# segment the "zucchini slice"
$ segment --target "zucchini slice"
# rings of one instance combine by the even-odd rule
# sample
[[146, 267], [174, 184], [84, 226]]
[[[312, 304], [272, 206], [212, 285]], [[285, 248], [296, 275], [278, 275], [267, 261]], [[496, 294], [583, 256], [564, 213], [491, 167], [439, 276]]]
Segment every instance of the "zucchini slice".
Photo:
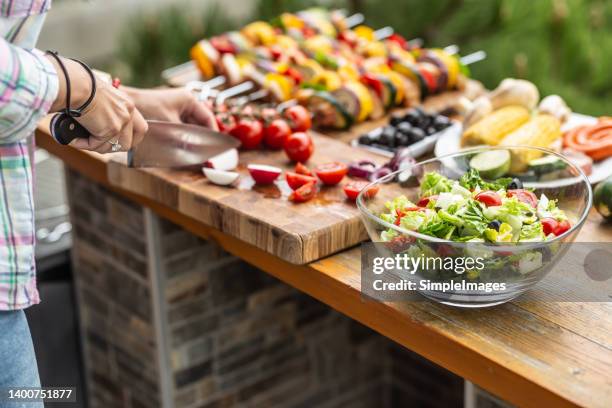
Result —
[[307, 107], [313, 114], [315, 123], [321, 127], [329, 127], [337, 129], [347, 129], [353, 124], [354, 119], [330, 93], [323, 91], [319, 91], [311, 95], [307, 103]]
[[362, 110], [362, 107], [357, 93], [345, 86], [344, 86], [332, 92], [332, 95], [341, 106], [354, 118], [360, 118]]

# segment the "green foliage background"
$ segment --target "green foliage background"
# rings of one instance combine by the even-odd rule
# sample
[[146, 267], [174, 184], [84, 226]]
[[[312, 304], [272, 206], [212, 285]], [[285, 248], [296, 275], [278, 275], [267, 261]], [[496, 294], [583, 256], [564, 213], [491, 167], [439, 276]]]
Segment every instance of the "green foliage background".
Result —
[[[555, 93], [564, 97], [575, 111], [596, 115], [612, 115], [612, 1], [600, 0], [335, 0], [327, 1], [291, 0], [260, 0], [253, 16], [248, 20], [272, 18], [284, 11], [294, 11], [315, 5], [346, 8], [352, 12], [359, 11], [365, 15], [367, 24], [376, 28], [389, 25], [408, 38], [423, 37], [427, 46], [460, 45], [462, 55], [481, 49], [488, 53], [488, 59], [471, 66], [472, 76], [492, 89], [505, 77], [527, 78], [537, 84], [543, 96]], [[204, 15], [195, 17], [185, 10], [172, 8], [158, 14], [139, 17], [126, 29], [119, 58], [123, 72], [134, 85], [149, 86], [160, 83], [159, 73], [162, 69], [187, 61], [189, 49], [198, 39], [239, 27], [246, 22], [229, 20], [220, 8], [210, 8]]]

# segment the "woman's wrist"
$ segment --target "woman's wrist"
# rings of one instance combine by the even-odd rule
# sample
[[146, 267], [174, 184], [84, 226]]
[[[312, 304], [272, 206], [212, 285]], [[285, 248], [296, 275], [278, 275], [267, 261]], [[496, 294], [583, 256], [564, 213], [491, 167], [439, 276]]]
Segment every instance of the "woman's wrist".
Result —
[[[65, 67], [70, 80], [70, 108], [76, 109], [82, 106], [87, 100], [91, 94], [92, 90], [92, 83], [91, 78], [86, 70], [78, 63], [69, 59], [60, 57]], [[51, 108], [51, 112], [57, 112], [66, 108], [67, 88], [67, 84], [65, 76], [57, 60], [51, 56], [47, 55], [46, 57], [54, 67], [57, 74], [59, 85], [59, 89], [58, 94]]]

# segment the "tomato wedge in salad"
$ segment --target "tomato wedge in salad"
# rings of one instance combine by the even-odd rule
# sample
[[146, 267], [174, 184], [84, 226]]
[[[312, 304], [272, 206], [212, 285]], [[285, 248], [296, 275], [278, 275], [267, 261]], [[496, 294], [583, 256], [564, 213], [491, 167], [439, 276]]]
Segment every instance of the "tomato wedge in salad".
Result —
[[520, 201], [530, 205], [531, 207], [536, 208], [537, 206], [538, 200], [536, 196], [533, 192], [527, 190], [521, 189], [516, 189], [512, 190], [507, 190], [507, 197], [516, 197]]

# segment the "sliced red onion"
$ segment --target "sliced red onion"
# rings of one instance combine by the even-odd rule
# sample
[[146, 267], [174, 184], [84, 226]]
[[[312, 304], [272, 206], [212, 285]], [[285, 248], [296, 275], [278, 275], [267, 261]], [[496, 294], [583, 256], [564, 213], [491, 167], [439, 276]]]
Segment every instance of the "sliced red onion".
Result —
[[[375, 181], [384, 177], [392, 173], [393, 171], [392, 169], [386, 166], [382, 166], [375, 170], [370, 176], [370, 181]], [[388, 180], [386, 181], [390, 181], [392, 180]]]
[[377, 166], [374, 162], [367, 160], [362, 160], [349, 164], [348, 176], [366, 179], [370, 179], [371, 174], [377, 170]]

